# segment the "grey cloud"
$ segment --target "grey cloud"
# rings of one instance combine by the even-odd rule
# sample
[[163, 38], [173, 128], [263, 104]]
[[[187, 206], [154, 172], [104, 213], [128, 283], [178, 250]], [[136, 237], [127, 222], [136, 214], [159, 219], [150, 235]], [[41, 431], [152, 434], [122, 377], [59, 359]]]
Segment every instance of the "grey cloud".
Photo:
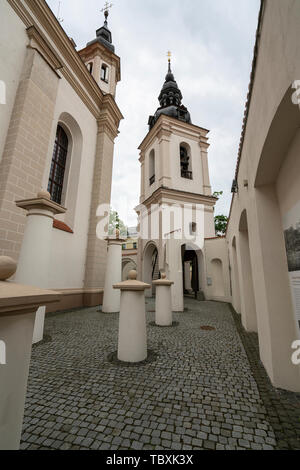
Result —
[[[172, 0], [115, 0], [109, 21], [117, 54], [121, 57], [122, 79], [117, 91], [117, 102], [125, 118], [120, 127], [120, 135], [116, 141], [112, 196], [112, 204], [120, 213], [121, 218], [133, 226], [136, 221], [133, 207], [138, 204], [140, 183], [140, 171], [137, 148], [147, 132], [147, 117], [154, 112], [158, 105], [157, 99], [166, 74], [167, 62], [166, 54], [169, 49], [173, 52], [172, 67], [184, 97], [183, 102], [191, 112], [193, 123], [211, 129], [209, 159], [211, 181], [214, 190], [224, 190], [224, 195], [217, 204], [216, 213], [228, 213], [231, 199], [230, 189], [235, 167], [241, 130], [243, 114], [250, 74], [260, 0]], [[103, 22], [99, 0], [62, 0], [63, 27], [81, 48], [95, 36], [95, 31]], [[49, 0], [49, 6], [57, 13], [58, 0]]]

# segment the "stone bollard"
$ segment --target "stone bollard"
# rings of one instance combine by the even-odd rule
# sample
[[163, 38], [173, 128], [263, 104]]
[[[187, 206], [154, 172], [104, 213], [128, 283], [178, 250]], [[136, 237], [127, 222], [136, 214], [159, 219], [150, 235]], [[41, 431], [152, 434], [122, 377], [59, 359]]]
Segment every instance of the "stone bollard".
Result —
[[120, 312], [120, 291], [114, 290], [113, 285], [122, 282], [122, 245], [125, 240], [119, 238], [119, 232], [117, 229], [117, 239], [107, 238], [108, 244], [107, 262], [106, 271], [104, 292], [102, 310], [103, 313], [116, 313]]
[[127, 281], [114, 285], [114, 289], [121, 290], [121, 299], [119, 325], [118, 358], [120, 361], [134, 363], [142, 362], [147, 359], [147, 337], [146, 322], [145, 299], [145, 289], [151, 288], [151, 285], [138, 281], [136, 271], [130, 271]]
[[152, 282], [156, 287], [156, 310], [155, 319], [156, 325], [161, 326], [172, 326], [173, 322], [172, 313], [171, 287], [175, 282], [166, 279], [166, 273], [161, 274], [161, 279]]
[[[53, 221], [54, 215], [63, 213], [67, 210], [50, 200], [50, 194], [46, 191], [41, 191], [37, 194], [37, 198], [21, 201], [17, 201], [16, 205], [28, 212], [24, 236], [21, 249], [15, 281], [19, 283], [46, 288], [48, 284], [48, 273], [50, 261], [53, 226]], [[43, 339], [45, 312], [45, 305], [37, 310], [33, 338], [33, 345]]]
[[31, 353], [34, 324], [36, 311], [40, 305], [46, 305], [60, 300], [61, 294], [55, 292], [22, 285], [7, 281], [16, 271], [17, 265], [10, 257], [0, 257], [0, 357], [0, 450], [18, 450], [20, 443], [27, 385]]

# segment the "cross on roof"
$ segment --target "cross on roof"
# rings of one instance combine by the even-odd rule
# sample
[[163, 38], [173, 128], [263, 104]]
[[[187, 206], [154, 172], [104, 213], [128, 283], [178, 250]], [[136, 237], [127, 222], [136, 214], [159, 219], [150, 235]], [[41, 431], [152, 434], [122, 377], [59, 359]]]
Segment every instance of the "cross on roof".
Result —
[[171, 72], [171, 55], [172, 57], [171, 51], [169, 51], [167, 52], [168, 62], [168, 71]]
[[102, 8], [101, 12], [104, 12], [105, 17], [107, 18], [109, 14], [109, 9], [112, 8], [113, 4], [111, 3], [110, 5], [109, 2], [106, 2], [103, 9]]

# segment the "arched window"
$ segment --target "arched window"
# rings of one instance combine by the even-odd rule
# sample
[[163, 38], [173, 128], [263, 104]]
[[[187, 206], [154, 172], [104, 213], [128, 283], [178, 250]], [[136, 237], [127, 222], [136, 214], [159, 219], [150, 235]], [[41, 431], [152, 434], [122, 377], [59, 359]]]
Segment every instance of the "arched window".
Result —
[[149, 179], [150, 187], [155, 181], [155, 153], [152, 149], [149, 155]]
[[109, 77], [109, 68], [106, 64], [102, 64], [101, 71], [101, 80], [106, 81], [104, 82], [108, 83]]
[[48, 186], [48, 190], [51, 195], [51, 199], [56, 203], [61, 204], [62, 194], [64, 179], [68, 149], [68, 138], [65, 132], [62, 127], [58, 125], [57, 129], [55, 142], [52, 159], [49, 179]]
[[193, 178], [192, 172], [191, 161], [190, 147], [186, 144], [182, 143], [181, 145], [180, 143], [180, 161], [181, 173], [181, 177], [184, 178], [192, 180]]

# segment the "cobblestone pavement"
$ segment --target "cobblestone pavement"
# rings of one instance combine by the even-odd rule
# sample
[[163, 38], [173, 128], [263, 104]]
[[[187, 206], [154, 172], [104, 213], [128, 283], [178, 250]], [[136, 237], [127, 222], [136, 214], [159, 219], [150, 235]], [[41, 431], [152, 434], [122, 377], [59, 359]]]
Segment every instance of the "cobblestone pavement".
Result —
[[[281, 395], [271, 386], [257, 357], [255, 338], [244, 333], [239, 323], [239, 318], [227, 304], [212, 302], [199, 302], [187, 298], [186, 303], [188, 310], [182, 314], [174, 314], [174, 321], [179, 322], [179, 326], [172, 328], [159, 328], [148, 325], [148, 346], [157, 356], [152, 362], [134, 366], [121, 366], [107, 361], [108, 355], [117, 350], [118, 314], [104, 315], [95, 308], [74, 311], [48, 316], [45, 329], [45, 341], [33, 348], [25, 412], [21, 449], [74, 449], [115, 450], [122, 449], [141, 450], [254, 449], [299, 448], [300, 396], [295, 394]], [[154, 321], [154, 300], [147, 300], [147, 323]], [[211, 326], [216, 330], [202, 330], [200, 326]]]

